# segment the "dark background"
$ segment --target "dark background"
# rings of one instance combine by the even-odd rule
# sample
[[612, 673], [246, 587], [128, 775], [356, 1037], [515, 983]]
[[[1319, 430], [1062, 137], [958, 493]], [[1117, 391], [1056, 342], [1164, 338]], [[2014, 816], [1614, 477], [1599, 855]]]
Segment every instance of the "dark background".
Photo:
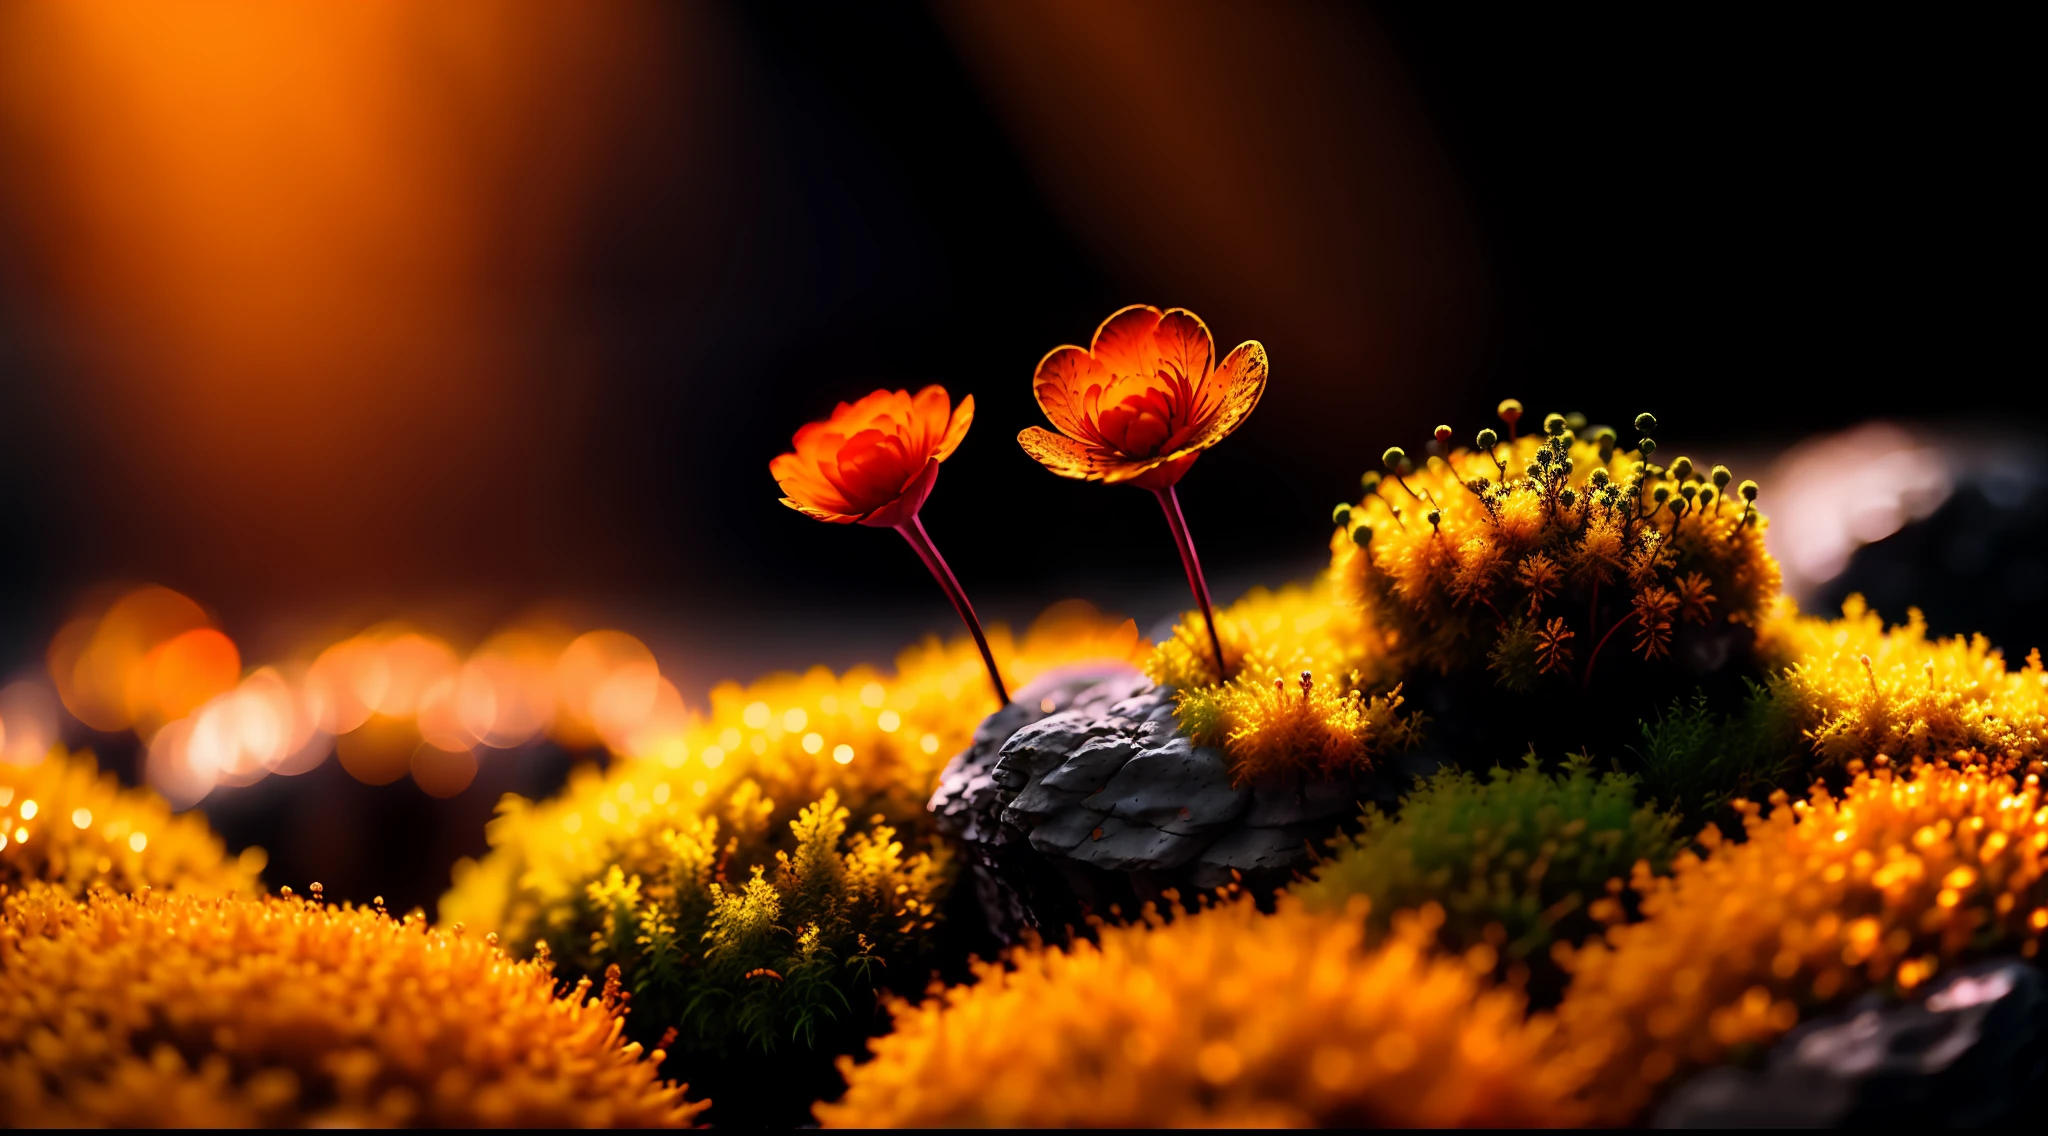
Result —
[[[780, 506], [765, 465], [800, 424], [869, 389], [939, 382], [978, 399], [978, 422], [924, 512], [969, 591], [1012, 620], [1077, 593], [1153, 620], [1172, 609], [1178, 564], [1147, 495], [1050, 478], [1010, 440], [1039, 417], [1027, 391], [1034, 361], [1129, 301], [1193, 307], [1228, 346], [1263, 339], [1274, 374], [1261, 410], [1182, 482], [1183, 503], [1219, 591], [1316, 563], [1330, 507], [1387, 444], [1419, 445], [1437, 420], [1476, 431], [1502, 396], [1619, 424], [1652, 409], [1667, 450], [1756, 452], [1873, 417], [2038, 428], [2037, 229], [2040, 75], [2018, 10], [1723, 9], [1419, 4], [767, 4], [519, 6], [540, 31], [504, 32], [514, 7], [457, 3], [431, 28], [395, 9], [332, 52], [386, 61], [348, 82], [382, 85], [394, 120], [435, 125], [422, 151], [469, 162], [434, 190], [449, 216], [482, 219], [443, 277], [419, 239], [325, 253], [361, 276], [335, 281], [165, 254], [149, 288], [117, 289], [126, 224], [180, 226], [173, 187], [125, 169], [119, 128], [103, 165], [67, 159], [110, 107], [86, 97], [104, 28], [64, 25], [35, 3], [0, 6], [0, 64], [19, 64], [0, 110], [0, 646], [28, 666], [81, 588], [110, 578], [163, 582], [213, 607], [252, 661], [298, 646], [283, 629], [430, 610], [471, 636], [537, 598], [570, 598], [650, 639], [691, 699], [713, 678], [813, 660], [843, 663], [952, 620], [893, 534], [815, 524]], [[403, 851], [432, 895], [452, 854], [475, 849], [495, 785], [434, 806], [406, 785], [352, 789], [329, 762], [331, 827], [390, 831], [401, 807], [453, 836]], [[259, 353], [225, 331], [180, 356], [175, 296], [225, 281], [285, 299]], [[277, 778], [209, 808], [236, 844], [289, 824], [280, 794], [314, 789]], [[258, 148], [253, 198], [293, 209], [292, 158]], [[472, 40], [499, 44], [472, 88], [441, 84]], [[513, 778], [531, 792], [561, 775], [552, 756]], [[170, 129], [227, 134], [211, 108]]]

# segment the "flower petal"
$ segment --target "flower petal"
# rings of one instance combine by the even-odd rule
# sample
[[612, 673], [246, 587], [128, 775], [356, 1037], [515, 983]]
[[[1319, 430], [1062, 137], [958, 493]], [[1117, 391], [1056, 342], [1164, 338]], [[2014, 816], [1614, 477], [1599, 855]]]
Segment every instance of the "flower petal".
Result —
[[1074, 479], [1099, 480], [1118, 464], [1114, 455], [1092, 445], [1033, 426], [1025, 428], [1018, 436], [1018, 442], [1027, 454], [1057, 475]]
[[1115, 312], [1098, 327], [1091, 345], [1092, 355], [1114, 376], [1153, 376], [1157, 371], [1158, 351], [1153, 334], [1162, 318], [1162, 312], [1149, 305], [1132, 305]]
[[1177, 377], [1185, 384], [1186, 391], [1191, 394], [1208, 378], [1214, 367], [1214, 344], [1210, 331], [1199, 317], [1186, 309], [1175, 308], [1163, 316], [1153, 333], [1158, 359], [1158, 373], [1170, 380]]
[[943, 461], [950, 457], [964, 438], [972, 423], [974, 414], [974, 399], [972, 393], [963, 396], [957, 407], [953, 409], [942, 439], [933, 455], [935, 461]]
[[770, 462], [771, 475], [786, 494], [824, 513], [836, 515], [851, 515], [856, 512], [842, 492], [828, 481], [813, 463], [795, 453], [784, 453]]
[[1210, 447], [1234, 431], [1257, 405], [1265, 388], [1269, 368], [1266, 351], [1260, 342], [1254, 340], [1242, 343], [1229, 354], [1200, 392], [1199, 404], [1207, 416], [1196, 433], [1182, 448], [1196, 450]]
[[898, 496], [857, 520], [861, 524], [874, 527], [893, 527], [906, 523], [917, 514], [932, 490], [940, 468], [940, 461], [933, 459], [927, 461], [922, 470], [905, 485]]
[[1042, 358], [1034, 372], [1033, 393], [1041, 408], [1056, 429], [1070, 437], [1083, 440], [1092, 440], [1091, 415], [1087, 405], [1088, 391], [1099, 389], [1109, 381], [1108, 373], [1096, 358], [1083, 348], [1068, 345], [1055, 348]]
[[830, 523], [851, 524], [860, 521], [859, 517], [831, 512], [788, 497], [780, 498], [783, 504], [812, 518]]
[[907, 450], [914, 455], [932, 455], [941, 444], [947, 432], [952, 403], [949, 394], [943, 386], [932, 384], [918, 391], [912, 400], [912, 411], [905, 433]]
[[1194, 450], [1151, 461], [1122, 471], [1122, 475], [1105, 481], [1109, 483], [1128, 483], [1137, 487], [1155, 491], [1168, 488], [1176, 484], [1200, 456], [1201, 451]]

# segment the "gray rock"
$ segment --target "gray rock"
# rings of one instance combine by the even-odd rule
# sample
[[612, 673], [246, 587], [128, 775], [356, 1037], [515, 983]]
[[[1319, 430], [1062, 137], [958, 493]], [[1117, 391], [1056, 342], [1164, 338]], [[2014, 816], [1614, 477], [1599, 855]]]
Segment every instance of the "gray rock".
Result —
[[1102, 820], [1088, 837], [1067, 851], [1067, 855], [1076, 861], [1112, 871], [1162, 870], [1176, 868], [1194, 858], [1204, 847], [1206, 840], [1170, 832], [1142, 823], [1135, 823], [1111, 816]]
[[1099, 791], [1116, 772], [1138, 753], [1139, 746], [1135, 739], [1127, 736], [1106, 736], [1092, 738], [1083, 744], [1061, 765], [1043, 778], [1041, 785], [1054, 789], [1078, 792], [1085, 795]]
[[1030, 831], [1029, 840], [1031, 847], [1047, 854], [1066, 854], [1089, 838], [1109, 818], [1105, 815], [1078, 808], [1061, 813]]
[[941, 830], [965, 842], [984, 912], [999, 935], [1011, 942], [1026, 928], [1053, 933], [1113, 906], [1128, 912], [1173, 888], [1185, 895], [1242, 879], [1254, 891], [1279, 886], [1310, 865], [1312, 853], [1367, 800], [1389, 800], [1408, 787], [1407, 773], [1334, 780], [1291, 778], [1254, 788], [1232, 784], [1229, 760], [1220, 748], [1199, 746], [1178, 731], [1172, 690], [1154, 686], [1129, 667], [1094, 667], [1049, 675], [1017, 693], [1016, 701], [983, 723], [970, 747], [948, 763], [930, 805]]
[[1218, 749], [1194, 746], [1189, 738], [1176, 736], [1157, 748], [1137, 751], [1100, 791], [1085, 800], [1088, 807], [1130, 821], [1191, 835], [1218, 827], [1242, 813], [1251, 791], [1232, 786], [1227, 757]]
[[1867, 995], [1843, 1013], [1801, 1025], [1773, 1046], [1761, 1069], [1713, 1068], [1679, 1086], [1656, 1112], [1659, 1127], [1816, 1127], [1865, 1124], [1924, 1127], [1970, 1127], [2012, 1122], [2039, 1110], [2048, 1058], [2048, 984], [2036, 968], [2015, 958], [1977, 964], [1940, 979], [1918, 998], [1904, 1003]]
[[1320, 826], [1308, 824], [1273, 828], [1238, 828], [1224, 835], [1206, 848], [1198, 860], [1201, 865], [1218, 870], [1223, 880], [1228, 880], [1230, 871], [1253, 872], [1292, 868], [1306, 864], [1317, 835], [1327, 835]]

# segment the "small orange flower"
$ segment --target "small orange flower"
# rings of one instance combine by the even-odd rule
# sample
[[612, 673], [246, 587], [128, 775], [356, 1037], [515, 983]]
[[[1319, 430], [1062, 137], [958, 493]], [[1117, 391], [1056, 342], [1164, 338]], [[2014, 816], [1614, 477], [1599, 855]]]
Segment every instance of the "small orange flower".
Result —
[[878, 390], [852, 404], [841, 402], [826, 421], [807, 424], [793, 436], [794, 450], [771, 460], [770, 472], [786, 495], [782, 503], [820, 521], [896, 528], [915, 516], [932, 490], [940, 464], [954, 452], [972, 424], [974, 405], [972, 394], [963, 397], [956, 409], [944, 387], [932, 384], [915, 394]]
[[1227, 436], [1253, 411], [1265, 387], [1268, 371], [1266, 351], [1258, 341], [1245, 341], [1216, 366], [1212, 336], [1199, 316], [1180, 308], [1163, 313], [1148, 305], [1133, 305], [1114, 313], [1096, 331], [1090, 349], [1062, 345], [1041, 358], [1034, 376], [1034, 395], [1059, 434], [1034, 426], [1020, 432], [1019, 443], [1030, 456], [1061, 477], [1130, 483], [1156, 491], [1174, 486], [1201, 453]]

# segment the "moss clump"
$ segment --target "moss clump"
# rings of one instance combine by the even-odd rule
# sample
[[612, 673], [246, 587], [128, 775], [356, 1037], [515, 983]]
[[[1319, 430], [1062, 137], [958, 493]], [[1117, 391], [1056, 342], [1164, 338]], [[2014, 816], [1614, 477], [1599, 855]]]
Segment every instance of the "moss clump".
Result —
[[[598, 924], [578, 962], [619, 966], [646, 1008], [675, 1023], [685, 1050], [721, 1054], [743, 1047], [766, 1053], [792, 1044], [809, 1049], [824, 1032], [843, 1032], [855, 1017], [850, 992], [874, 988], [874, 970], [890, 959], [915, 960], [920, 941], [934, 926], [935, 901], [946, 875], [942, 849], [907, 854], [893, 829], [876, 815], [865, 830], [848, 835], [848, 813], [833, 790], [799, 811], [781, 842], [766, 827], [774, 804], [744, 789], [728, 801], [729, 836], [722, 839], [719, 817], [701, 817], [663, 832], [652, 859], [613, 865], [585, 890]], [[744, 877], [730, 870], [736, 864], [749, 865]]]
[[1941, 760], [1958, 751], [1974, 752], [1994, 762], [2017, 766], [2048, 758], [2048, 673], [2037, 650], [2015, 671], [1982, 636], [1929, 640], [1923, 616], [1913, 609], [1906, 624], [1888, 629], [1860, 596], [1851, 596], [1836, 621], [1784, 613], [1765, 625], [1759, 648], [1785, 669], [1771, 680], [1772, 694], [1785, 705], [1816, 759], [1840, 769], [1853, 759], [1872, 760], [1881, 753], [1896, 762], [1914, 759]]
[[124, 789], [112, 774], [100, 772], [91, 753], [72, 754], [59, 749], [32, 766], [0, 763], [0, 886], [45, 882], [77, 896], [99, 886], [124, 894], [146, 887], [216, 894], [250, 894], [259, 889], [257, 875], [265, 861], [261, 849], [251, 849], [238, 857], [227, 856], [223, 843], [198, 814], [175, 815], [164, 798], [147, 789]]
[[[722, 1123], [789, 1123], [805, 1099], [836, 1089], [831, 1057], [854, 1048], [873, 1027], [872, 1006], [880, 988], [922, 988], [952, 867], [924, 806], [947, 759], [965, 747], [993, 703], [978, 650], [964, 637], [906, 649], [891, 674], [865, 667], [837, 675], [824, 668], [716, 687], [709, 712], [657, 755], [577, 771], [563, 793], [542, 802], [507, 796], [487, 831], [492, 851], [480, 861], [462, 863], [441, 905], [441, 919], [500, 934], [515, 955], [544, 949], [571, 973], [596, 978], [615, 965], [635, 1000], [632, 1028], [649, 1045], [673, 1028], [669, 1049], [677, 1071], [720, 1101], [713, 1118]], [[1134, 661], [1150, 651], [1130, 621], [1109, 619], [1082, 604], [1051, 608], [1020, 640], [998, 625], [988, 639], [1013, 689], [1053, 666], [1086, 661]]]
[[1199, 613], [1189, 611], [1146, 661], [1148, 677], [1176, 690], [1177, 718], [1185, 732], [1203, 744], [1224, 746], [1233, 759], [1233, 772], [1241, 782], [1296, 769], [1323, 776], [1365, 769], [1381, 756], [1405, 750], [1417, 741], [1423, 722], [1419, 715], [1401, 712], [1403, 700], [1398, 685], [1385, 690], [1387, 653], [1385, 639], [1364, 622], [1361, 610], [1335, 601], [1327, 575], [1307, 585], [1293, 585], [1274, 591], [1255, 589], [1216, 615], [1230, 677], [1218, 682], [1213, 651]]
[[660, 1054], [621, 1037], [624, 998], [614, 983], [594, 997], [587, 982], [560, 996], [547, 964], [513, 962], [482, 936], [428, 929], [423, 918], [285, 897], [207, 897], [145, 890], [129, 897], [98, 889], [82, 901], [44, 883], [0, 897], [0, 1122], [12, 1127], [683, 1126], [704, 1107], [659, 1077]]
[[1639, 869], [1631, 885], [1641, 897], [1641, 921], [1614, 925], [1563, 960], [1573, 978], [1557, 1013], [1572, 1062], [1595, 1073], [1588, 1084], [1602, 1123], [1628, 1123], [1681, 1073], [1769, 1043], [1812, 1012], [1824, 1012], [1871, 988], [1911, 990], [1949, 966], [1978, 956], [2013, 951], [2035, 959], [2048, 924], [2048, 817], [2037, 781], [1991, 773], [1980, 760], [1963, 766], [1925, 765], [1909, 771], [1859, 771], [1839, 797], [1816, 784], [1802, 801], [1775, 792], [1768, 815], [1758, 804], [1741, 803], [1745, 840], [1727, 841], [1711, 825], [1700, 834], [1704, 854], [1680, 853], [1663, 879]]
[[1728, 715], [1714, 714], [1704, 693], [1676, 700], [1666, 712], [1640, 724], [1643, 744], [1633, 749], [1642, 764], [1641, 783], [1647, 795], [1701, 822], [1739, 797], [1759, 799], [1776, 789], [1802, 783], [1808, 760], [1793, 709], [1769, 687], [1750, 682], [1740, 709]]
[[1660, 870], [1678, 848], [1673, 818], [1636, 802], [1634, 779], [1613, 773], [1595, 775], [1585, 758], [1568, 759], [1560, 774], [1545, 774], [1532, 755], [1515, 769], [1495, 768], [1483, 779], [1458, 770], [1440, 772], [1407, 799], [1396, 817], [1368, 808], [1361, 832], [1339, 838], [1313, 878], [1294, 889], [1311, 909], [1339, 910], [1355, 895], [1369, 897], [1371, 927], [1384, 934], [1395, 912], [1439, 902], [1446, 913], [1439, 940], [1449, 949], [1475, 952], [1486, 968], [1525, 975], [1531, 962], [1543, 966], [1552, 941], [1576, 942], [1598, 928], [1593, 906], [1608, 901], [1640, 861]]
[[1546, 1015], [1529, 1016], [1520, 993], [1500, 988], [1431, 944], [1437, 908], [1400, 917], [1387, 941], [1367, 945], [1362, 920], [1347, 914], [1311, 913], [1286, 896], [1275, 913], [1263, 914], [1245, 900], [1161, 924], [1155, 914], [1139, 924], [1100, 928], [1097, 941], [1079, 940], [1066, 949], [1026, 946], [999, 963], [977, 964], [976, 983], [951, 988], [915, 1006], [893, 1000], [894, 1031], [874, 1041], [871, 1061], [843, 1063], [850, 1087], [842, 1099], [814, 1110], [826, 1127], [1025, 1127], [1534, 1126], [1576, 1124], [1583, 1112], [1573, 1098], [1582, 1082], [1576, 1069], [1552, 1056], [1553, 1026]]
[[1656, 466], [1648, 438], [1633, 452], [1616, 448], [1611, 430], [1573, 437], [1561, 416], [1552, 415], [1543, 434], [1503, 442], [1487, 430], [1477, 450], [1451, 449], [1416, 466], [1403, 453], [1384, 475], [1367, 475], [1367, 491], [1332, 539], [1332, 572], [1342, 596], [1363, 607], [1366, 621], [1386, 633], [1398, 674], [1424, 669], [1445, 675], [1485, 667], [1512, 690], [1592, 682], [1597, 661], [1632, 652], [1644, 663], [1667, 657], [1682, 626], [1755, 623], [1767, 615], [1778, 589], [1778, 568], [1763, 546], [1764, 520], [1749, 501], [1728, 500], [1721, 471], [1699, 472], [1687, 458]]

